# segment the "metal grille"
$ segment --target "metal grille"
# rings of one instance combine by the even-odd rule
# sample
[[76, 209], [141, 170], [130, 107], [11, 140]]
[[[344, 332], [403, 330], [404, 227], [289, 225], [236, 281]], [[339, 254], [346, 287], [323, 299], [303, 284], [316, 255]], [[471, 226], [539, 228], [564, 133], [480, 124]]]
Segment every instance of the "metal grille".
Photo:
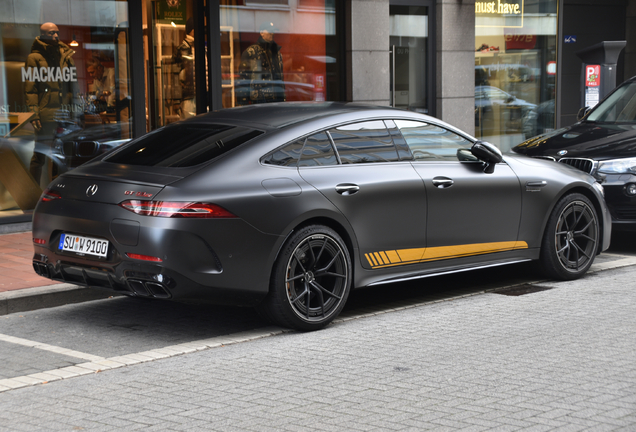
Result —
[[77, 144], [77, 156], [84, 157], [90, 157], [95, 155], [99, 146], [98, 142], [90, 141], [82, 141]]
[[619, 220], [636, 220], [636, 206], [630, 205], [623, 206], [614, 206], [614, 211], [616, 215]]
[[561, 158], [559, 161], [560, 163], [564, 163], [585, 172], [590, 174], [593, 172], [595, 164], [594, 160], [590, 159], [576, 158]]

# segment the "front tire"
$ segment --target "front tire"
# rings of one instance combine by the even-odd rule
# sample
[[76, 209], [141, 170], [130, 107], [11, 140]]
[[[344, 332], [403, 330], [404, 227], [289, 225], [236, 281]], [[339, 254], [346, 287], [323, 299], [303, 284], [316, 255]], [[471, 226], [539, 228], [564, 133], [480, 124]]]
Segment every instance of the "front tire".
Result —
[[290, 236], [283, 247], [273, 269], [269, 294], [259, 308], [262, 313], [273, 321], [285, 327], [289, 327], [302, 331], [311, 331], [323, 328], [336, 318], [343, 308], [349, 295], [352, 276], [350, 255], [343, 240], [335, 231], [328, 227], [320, 225], [311, 225], [302, 228]]
[[540, 264], [542, 269], [547, 276], [560, 280], [573, 280], [582, 277], [591, 266], [597, 253], [600, 236], [600, 230], [596, 210], [588, 198], [581, 194], [575, 193], [564, 196], [556, 205], [549, 219], [543, 238], [540, 257]]

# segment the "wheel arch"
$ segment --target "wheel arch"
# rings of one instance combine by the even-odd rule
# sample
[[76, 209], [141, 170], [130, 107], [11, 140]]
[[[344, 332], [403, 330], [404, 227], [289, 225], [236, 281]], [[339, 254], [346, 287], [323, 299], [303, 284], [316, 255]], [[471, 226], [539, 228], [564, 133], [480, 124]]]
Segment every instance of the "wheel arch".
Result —
[[351, 275], [352, 273], [352, 284], [355, 285], [355, 263], [358, 259], [357, 252], [357, 241], [355, 235], [350, 227], [346, 227], [343, 223], [331, 217], [324, 215], [314, 215], [296, 223], [293, 228], [289, 229], [285, 237], [280, 243], [271, 261], [272, 265], [270, 267], [268, 280], [271, 280], [273, 268], [280, 255], [283, 248], [289, 237], [295, 232], [306, 226], [313, 225], [322, 225], [331, 228], [341, 237], [345, 244], [350, 255], [352, 262]]
[[605, 234], [603, 227], [606, 222], [604, 218], [607, 216], [603, 210], [604, 208], [597, 196], [590, 188], [579, 185], [573, 187], [563, 191], [555, 200], [546, 216], [546, 220], [543, 225], [542, 232], [542, 239], [547, 227], [547, 220], [557, 204], [562, 198], [569, 194], [580, 193], [590, 200], [594, 207], [598, 219], [599, 227], [599, 239], [597, 253], [601, 253], [605, 239]]

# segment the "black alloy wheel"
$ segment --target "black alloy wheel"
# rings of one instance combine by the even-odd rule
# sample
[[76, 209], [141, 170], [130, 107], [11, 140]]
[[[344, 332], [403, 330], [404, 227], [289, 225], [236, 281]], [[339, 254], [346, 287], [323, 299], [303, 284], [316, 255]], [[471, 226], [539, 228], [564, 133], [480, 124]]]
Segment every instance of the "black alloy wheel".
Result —
[[351, 282], [351, 262], [349, 253], [343, 241], [336, 232], [326, 226], [312, 225], [300, 229], [287, 240], [275, 265], [269, 294], [261, 307], [266, 316], [281, 325], [303, 331], [317, 330], [326, 326], [340, 313], [345, 304], [349, 294]]
[[583, 276], [591, 266], [597, 253], [600, 233], [598, 218], [594, 207], [588, 198], [581, 194], [575, 193], [563, 197], [557, 204], [550, 217], [543, 239], [540, 262], [545, 273], [552, 278], [563, 280], [572, 280]]

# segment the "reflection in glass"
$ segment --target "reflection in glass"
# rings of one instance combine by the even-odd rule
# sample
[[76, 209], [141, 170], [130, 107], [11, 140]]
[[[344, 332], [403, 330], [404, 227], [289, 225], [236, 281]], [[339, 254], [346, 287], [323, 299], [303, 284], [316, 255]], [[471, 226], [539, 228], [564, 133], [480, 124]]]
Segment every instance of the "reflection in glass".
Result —
[[220, 9], [221, 33], [222, 102], [224, 107], [283, 101], [316, 101], [339, 100], [338, 45], [336, 41], [336, 9], [334, 0], [315, 0], [289, 3], [289, 7], [284, 8], [269, 2], [247, 2], [232, 0], [222, 0]]
[[335, 145], [342, 164], [368, 163], [387, 162], [399, 160], [397, 152], [387, 129], [383, 121], [367, 121], [369, 122], [357, 123], [341, 126], [335, 129], [330, 130], [329, 133]]
[[457, 161], [461, 150], [466, 150], [470, 148], [472, 143], [465, 138], [441, 127], [422, 122], [406, 120], [395, 120], [396, 123], [413, 154], [416, 161]]
[[5, 2], [0, 20], [0, 187], [0, 218], [15, 218], [25, 220], [35, 206], [43, 188], [59, 175], [122, 143], [130, 137], [131, 125], [128, 89], [129, 79], [128, 54], [128, 19], [126, 2], [111, 0], [87, 2], [73, 2], [72, 11], [67, 0], [38, 1], [34, 0], [11, 0]]
[[502, 150], [506, 150], [530, 137], [553, 130], [555, 123], [554, 113], [556, 48], [557, 0], [540, 0], [531, 3], [520, 0], [509, 0], [508, 5], [519, 5], [518, 13], [510, 14], [487, 13], [476, 11], [475, 64], [475, 136], [494, 143]]
[[392, 85], [391, 90], [392, 105], [396, 107], [426, 113], [430, 112], [427, 102], [426, 86], [428, 78], [427, 73], [428, 7], [416, 6], [402, 6], [390, 5], [390, 44], [392, 53], [391, 78]]

